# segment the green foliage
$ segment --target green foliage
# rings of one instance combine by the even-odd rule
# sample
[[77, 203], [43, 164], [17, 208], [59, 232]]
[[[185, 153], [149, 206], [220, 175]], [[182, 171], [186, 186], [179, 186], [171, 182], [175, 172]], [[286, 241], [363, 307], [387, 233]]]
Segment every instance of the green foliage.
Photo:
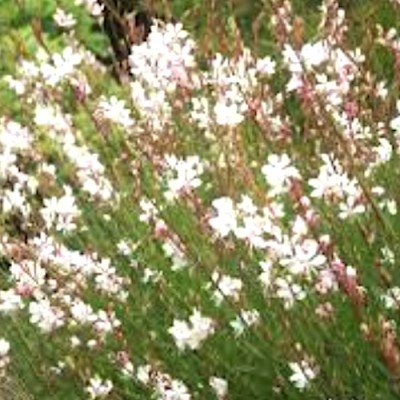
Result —
[[[73, 188], [82, 214], [78, 233], [55, 236], [72, 249], [94, 253], [115, 260], [121, 273], [131, 281], [127, 303], [114, 303], [110, 298], [98, 296], [92, 281], [86, 289], [84, 298], [95, 308], [111, 308], [122, 321], [122, 343], [114, 337], [105, 340], [111, 355], [122, 350], [134, 355], [135, 363], [149, 363], [161, 371], [172, 371], [174, 378], [184, 381], [196, 399], [215, 399], [207, 380], [215, 374], [229, 380], [229, 399], [372, 399], [393, 400], [399, 397], [399, 386], [380, 353], [378, 336], [384, 319], [399, 322], [398, 315], [390, 310], [383, 316], [380, 298], [387, 284], [378, 267], [378, 254], [387, 245], [399, 260], [400, 216], [383, 211], [355, 217], [348, 221], [337, 220], [337, 211], [322, 201], [315, 203], [321, 220], [316, 234], [328, 233], [335, 244], [338, 256], [361, 270], [361, 282], [370, 296], [362, 314], [349, 297], [340, 292], [330, 298], [336, 316], [327, 322], [321, 322], [315, 311], [323, 296], [311, 295], [299, 308], [287, 309], [275, 298], [266, 298], [258, 283], [258, 262], [263, 260], [263, 253], [229, 237], [225, 240], [212, 238], [201, 217], [213, 199], [226, 194], [237, 200], [243, 192], [251, 191], [257, 205], [264, 206], [266, 188], [259, 169], [270, 153], [286, 152], [295, 160], [302, 174], [315, 176], [320, 153], [338, 150], [333, 127], [325, 123], [326, 132], [315, 138], [316, 121], [304, 112], [299, 96], [287, 94], [282, 104], [293, 125], [292, 144], [274, 142], [255, 121], [249, 121], [239, 130], [217, 130], [221, 140], [212, 147], [197, 128], [188, 124], [183, 112], [174, 116], [173, 139], [162, 144], [148, 134], [143, 146], [135, 146], [137, 138], [125, 139], [123, 129], [93, 120], [95, 101], [80, 102], [72, 88], [65, 86], [59, 104], [63, 111], [70, 113], [80, 144], [96, 152], [105, 168], [105, 173], [120, 194], [117, 206], [89, 202], [83, 190]], [[116, 389], [111, 400], [148, 399], [152, 393], [134, 380], [116, 372], [116, 362], [97, 350], [71, 350], [68, 334], [44, 336], [31, 326], [25, 309], [18, 317], [0, 320], [0, 335], [13, 340], [12, 363], [9, 383], [22, 399], [68, 400], [88, 398], [81, 383], [94, 373], [112, 379]], [[182, 21], [196, 39], [204, 61], [217, 51], [234, 54], [243, 44], [259, 55], [278, 54], [280, 50], [269, 28], [270, 5], [269, 1], [200, 1], [176, 0], [168, 4], [162, 1], [147, 5], [158, 12]], [[53, 24], [53, 15], [58, 5], [77, 14], [76, 38], [100, 59], [110, 57], [109, 43], [98, 25], [71, 1], [3, 0], [0, 9], [0, 77], [12, 74], [20, 58], [32, 58], [44, 42], [50, 53], [62, 50], [65, 37]], [[398, 14], [389, 2], [359, 0], [340, 2], [350, 17], [349, 47], [359, 45], [367, 55], [366, 62], [377, 77], [395, 85], [396, 73], [393, 55], [373, 42], [378, 22], [386, 29], [400, 26]], [[158, 179], [161, 171], [149, 159], [145, 145], [151, 147], [157, 156], [168, 154], [197, 154], [212, 159], [213, 172], [206, 176], [207, 185], [199, 189], [199, 203], [166, 204]], [[217, 321], [218, 332], [207, 340], [200, 351], [180, 352], [167, 331], [174, 318], [187, 319], [194, 305], [200, 305], [202, 312]], [[176, 273], [163, 252], [162, 243], [150, 224], [139, 220], [139, 200], [146, 197], [164, 205], [159, 214], [184, 247], [190, 268]], [[74, 187], [77, 180], [74, 169], [60, 147], [37, 129], [35, 141], [44, 160], [57, 166], [56, 189], [40, 182], [45, 198], [57, 194], [64, 183]], [[210, 295], [212, 289], [210, 277], [215, 269], [239, 277], [248, 289], [240, 303], [228, 302], [226, 307], [217, 309]], [[307, 392], [302, 393], [287, 381], [290, 371], [287, 360], [295, 360], [304, 348], [318, 361], [320, 373]], [[0, 83], [0, 113], [31, 127], [33, 111], [8, 90], [3, 79]], [[319, 0], [293, 0], [293, 10], [304, 20], [304, 40], [318, 39]], [[385, 188], [387, 196], [399, 204], [398, 180], [400, 172], [397, 155], [381, 167], [366, 185], [378, 182]], [[128, 99], [129, 87], [118, 84], [112, 76], [88, 69], [87, 74], [94, 94]], [[234, 319], [242, 308], [259, 310], [261, 323], [237, 338], [226, 322]], [[219, 166], [218, 155], [229, 154], [230, 141], [234, 141], [241, 164], [225, 169]], [[0, 290], [9, 284], [10, 261], [3, 256], [0, 260]], [[122, 238], [135, 244], [134, 259], [122, 256], [116, 249]], [[66, 375], [59, 380], [43, 366], [56, 367], [61, 359], [67, 366]], [[400, 283], [400, 274], [396, 264], [384, 266], [393, 286]], [[2, 216], [1, 234], [18, 235], [13, 222]], [[283, 72], [270, 85], [283, 91], [287, 78]], [[282, 219], [282, 226], [286, 227], [297, 210], [287, 201], [287, 220]], [[143, 283], [144, 271], [162, 273], [162, 278]], [[399, 90], [393, 86], [388, 96], [392, 110]], [[87, 333], [72, 326], [84, 339]], [[372, 103], [375, 99], [361, 99], [360, 103]], [[376, 331], [363, 333], [362, 326]], [[350, 170], [356, 176], [362, 168]], [[110, 73], [111, 65], [103, 66]]]

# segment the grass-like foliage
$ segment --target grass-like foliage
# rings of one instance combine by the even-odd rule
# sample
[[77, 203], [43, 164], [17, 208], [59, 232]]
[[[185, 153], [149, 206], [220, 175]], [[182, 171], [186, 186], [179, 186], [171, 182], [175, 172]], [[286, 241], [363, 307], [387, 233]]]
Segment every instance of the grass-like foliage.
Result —
[[65, 400], [90, 399], [129, 400], [256, 400], [277, 399], [388, 400], [400, 398], [400, 344], [398, 339], [400, 302], [400, 190], [400, 94], [400, 0], [350, 1], [162, 1], [139, 5], [164, 18], [154, 23], [147, 40], [132, 46], [124, 78], [116, 79], [116, 68], [103, 61], [113, 59], [109, 41], [101, 28], [102, 8], [95, 0], [2, 1], [0, 7], [1, 32], [0, 45], [0, 389], [0, 399]]

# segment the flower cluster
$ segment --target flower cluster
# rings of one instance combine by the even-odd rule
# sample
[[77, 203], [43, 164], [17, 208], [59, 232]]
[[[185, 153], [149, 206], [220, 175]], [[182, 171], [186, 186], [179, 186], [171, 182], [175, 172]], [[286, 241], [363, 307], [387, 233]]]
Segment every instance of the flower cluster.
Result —
[[[397, 163], [400, 150], [400, 105], [395, 88], [400, 81], [395, 72], [388, 82], [375, 72], [368, 46], [351, 47], [346, 38], [352, 30], [336, 0], [325, 0], [320, 8], [321, 22], [311, 41], [288, 0], [268, 4], [269, 18], [259, 18], [274, 39], [272, 54], [260, 55], [246, 47], [232, 18], [217, 51], [205, 52], [213, 43], [195, 41], [182, 25], [155, 20], [147, 40], [132, 47], [129, 62], [128, 94], [111, 80], [103, 66], [78, 41], [77, 16], [61, 3], [53, 16], [64, 50], [58, 42], [46, 47], [43, 36], [34, 55], [22, 54], [14, 74], [4, 77], [24, 115], [0, 117], [0, 203], [2, 218], [0, 234], [0, 318], [7, 328], [0, 342], [0, 376], [10, 362], [9, 349], [20, 351], [18, 341], [14, 344], [9, 322], [18, 321], [35, 338], [46, 339], [45, 354], [37, 360], [36, 374], [43, 382], [59, 380], [79, 398], [153, 398], [165, 400], [248, 398], [294, 398], [299, 390], [311, 398], [314, 394], [353, 393], [348, 383], [357, 381], [343, 369], [343, 363], [353, 363], [358, 381], [367, 356], [371, 372], [395, 382], [400, 372], [400, 355], [395, 322], [400, 296], [396, 267], [398, 214]], [[396, 31], [376, 27], [376, 44], [391, 52], [400, 66], [400, 42]], [[75, 0], [96, 18], [101, 18], [104, 1]], [[360, 383], [384, 399], [391, 395], [371, 379]], [[360, 341], [372, 351], [358, 352]], [[252, 28], [256, 38], [258, 21]]]

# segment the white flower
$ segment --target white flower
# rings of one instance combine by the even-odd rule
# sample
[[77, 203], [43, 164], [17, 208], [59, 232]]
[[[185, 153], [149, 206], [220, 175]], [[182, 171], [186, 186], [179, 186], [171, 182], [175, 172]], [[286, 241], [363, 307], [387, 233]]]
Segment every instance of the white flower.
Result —
[[30, 290], [38, 289], [43, 286], [46, 280], [46, 271], [39, 263], [32, 260], [23, 260], [18, 263], [13, 262], [10, 267], [10, 272], [13, 278], [16, 282], [18, 287]]
[[0, 338], [0, 358], [2, 358], [7, 356], [10, 349], [10, 343], [4, 339], [2, 338]]
[[290, 187], [291, 179], [301, 179], [300, 173], [295, 167], [291, 165], [291, 161], [287, 154], [277, 155], [273, 154], [268, 157], [268, 163], [262, 167], [262, 172], [268, 184], [271, 188], [269, 192], [270, 196], [275, 196], [287, 192]]
[[31, 210], [30, 206], [27, 202], [25, 195], [19, 186], [15, 185], [13, 190], [8, 189], [4, 191], [2, 206], [4, 214], [9, 212], [16, 211], [20, 211], [25, 217], [29, 214]]
[[22, 80], [13, 78], [11, 75], [5, 75], [3, 79], [8, 85], [10, 89], [14, 91], [17, 96], [21, 96], [26, 93], [26, 83]]
[[59, 108], [52, 105], [43, 104], [37, 103], [34, 111], [35, 113], [34, 122], [36, 125], [46, 127], [59, 132], [70, 132], [70, 122], [67, 116], [63, 115]]
[[209, 383], [210, 387], [214, 390], [218, 399], [223, 399], [227, 396], [228, 390], [228, 382], [224, 379], [219, 377], [213, 376], [209, 378]]
[[174, 271], [180, 270], [188, 266], [188, 262], [186, 258], [184, 253], [182, 251], [172, 240], [167, 238], [163, 244], [162, 247], [164, 252], [166, 256], [170, 258], [172, 262], [172, 268], [170, 268]]
[[137, 368], [136, 377], [139, 382], [153, 389], [154, 391], [155, 398], [159, 400], [191, 400], [191, 395], [183, 382], [174, 379], [169, 375], [152, 368], [149, 364], [145, 365], [142, 365]]
[[165, 374], [159, 376], [156, 380], [156, 391], [159, 396], [159, 400], [190, 400], [191, 396], [189, 392], [187, 387], [180, 381], [172, 379]]
[[189, 72], [195, 65], [194, 53], [195, 43], [189, 36], [188, 32], [184, 30], [182, 24], [171, 24], [169, 23], [164, 25], [160, 24], [153, 25], [151, 31], [147, 40], [139, 45], [132, 47], [131, 54], [129, 61], [132, 75], [143, 83], [150, 91], [157, 90], [172, 92], [179, 86], [185, 86], [189, 85]]
[[98, 0], [75, 0], [75, 4], [77, 5], [81, 5], [83, 4], [85, 6], [86, 10], [91, 16], [95, 18], [99, 18], [103, 15], [104, 5], [99, 3]]
[[218, 305], [224, 300], [224, 297], [232, 298], [232, 300], [237, 301], [239, 300], [241, 290], [243, 286], [243, 282], [237, 278], [233, 278], [227, 275], [222, 275], [216, 271], [212, 275], [212, 280], [217, 287], [213, 295], [215, 300]]
[[284, 61], [288, 66], [290, 72], [296, 76], [303, 72], [303, 68], [301, 63], [301, 59], [296, 51], [289, 44], [285, 44], [284, 48], [282, 53]]
[[15, 311], [23, 308], [23, 304], [22, 297], [13, 290], [11, 289], [4, 291], [0, 291], [0, 313], [2, 313], [6, 315]]
[[314, 269], [320, 268], [325, 265], [326, 261], [326, 257], [320, 253], [319, 248], [319, 244], [316, 240], [310, 239], [306, 239], [301, 243], [297, 244], [293, 244], [292, 249], [292, 254], [282, 258], [279, 262], [282, 266], [286, 267], [291, 274], [296, 275], [301, 274], [305, 275], [309, 275]]
[[141, 213], [139, 215], [139, 220], [142, 222], [147, 222], [153, 219], [158, 215], [158, 211], [156, 207], [152, 201], [146, 198], [142, 198], [139, 203], [140, 209], [141, 209]]
[[97, 318], [91, 306], [87, 304], [80, 300], [76, 300], [72, 305], [70, 309], [71, 313], [73, 319], [80, 324], [86, 324], [94, 322]]
[[30, 303], [29, 306], [30, 322], [36, 325], [45, 333], [49, 333], [57, 329], [62, 326], [65, 322], [64, 317], [64, 313], [60, 308], [53, 307], [47, 299], [44, 299], [36, 301]]
[[292, 277], [288, 276], [285, 278], [277, 278], [274, 282], [276, 289], [276, 296], [284, 301], [285, 308], [291, 308], [297, 300], [303, 300], [306, 296], [305, 292], [299, 284], [292, 282]]
[[292, 374], [289, 379], [298, 389], [303, 390], [309, 385], [311, 380], [315, 379], [316, 375], [316, 371], [310, 365], [307, 361], [304, 360], [299, 363], [295, 362], [289, 363], [289, 367], [291, 368]]
[[119, 327], [122, 323], [115, 317], [115, 313], [113, 312], [109, 314], [105, 311], [103, 310], [99, 310], [96, 316], [97, 318], [93, 325], [96, 332], [100, 334], [102, 336], [104, 336], [109, 333], [113, 332], [114, 329]]
[[233, 102], [227, 103], [229, 102], [224, 99], [217, 102], [213, 109], [215, 116], [215, 120], [218, 125], [225, 126], [235, 126], [243, 122], [245, 118], [244, 114], [247, 110], [247, 106], [243, 103]]
[[395, 261], [395, 256], [393, 251], [387, 246], [386, 246], [381, 249], [381, 250], [383, 261], [384, 262], [391, 265], [394, 265]]
[[177, 347], [181, 350], [188, 348], [192, 350], [199, 348], [201, 343], [209, 336], [214, 333], [214, 322], [209, 317], [203, 317], [199, 311], [195, 309], [191, 316], [189, 318], [189, 322], [178, 320], [175, 319], [172, 326], [167, 331], [174, 337]]
[[153, 25], [147, 40], [138, 45], [132, 47], [129, 59], [132, 74], [135, 78], [131, 84], [131, 92], [133, 101], [139, 113], [145, 121], [146, 127], [150, 126], [153, 130], [161, 132], [164, 126], [170, 122], [171, 108], [169, 99], [171, 94], [179, 87], [193, 87], [195, 75], [191, 73], [195, 64], [194, 54], [195, 44], [189, 37], [188, 33], [182, 29], [182, 24], [160, 24]]
[[44, 200], [44, 206], [40, 211], [48, 229], [55, 224], [56, 231], [67, 232], [76, 228], [75, 221], [80, 214], [80, 211], [75, 202], [75, 198], [72, 194], [72, 189], [68, 186], [64, 186], [64, 190], [65, 194], [61, 198], [53, 197]]
[[390, 128], [395, 131], [396, 131], [396, 134], [400, 135], [400, 115], [394, 118], [390, 121]]
[[17, 162], [17, 157], [16, 155], [9, 152], [4, 151], [4, 152], [0, 154], [0, 178], [5, 180], [7, 177], [12, 175], [15, 168], [16, 160]]
[[358, 203], [358, 199], [360, 198], [362, 193], [356, 180], [354, 179], [350, 179], [340, 164], [339, 161], [327, 154], [322, 154], [321, 157], [323, 164], [320, 168], [318, 177], [310, 179], [308, 182], [313, 189], [311, 193], [311, 197], [323, 198], [330, 201], [345, 200], [342, 204], [342, 216], [345, 217], [354, 213], [363, 212], [363, 208], [359, 208], [358, 205], [362, 206], [364, 205]]
[[90, 396], [90, 399], [103, 399], [107, 397], [113, 389], [113, 385], [111, 381], [109, 380], [104, 381], [98, 376], [94, 376], [96, 377], [91, 378], [89, 382], [89, 386], [86, 389]]
[[236, 229], [237, 225], [237, 219], [236, 212], [234, 208], [234, 204], [232, 199], [228, 197], [222, 197], [217, 199], [213, 200], [212, 205], [216, 209], [217, 215], [209, 219], [209, 223], [212, 228], [223, 238], [229, 235], [229, 233]]
[[5, 374], [5, 370], [10, 361], [9, 354], [10, 347], [10, 343], [6, 340], [2, 338], [0, 338], [0, 378]]
[[381, 300], [383, 301], [384, 305], [387, 309], [396, 309], [396, 310], [400, 308], [400, 287], [392, 287], [387, 290], [386, 294], [385, 294], [381, 296]]
[[59, 27], [69, 29], [76, 25], [76, 20], [72, 14], [71, 13], [67, 13], [61, 8], [57, 7], [55, 14], [54, 13], [53, 18], [55, 22]]
[[189, 343], [191, 343], [191, 333], [192, 333], [191, 329], [189, 325], [186, 321], [178, 320], [174, 320], [172, 327], [169, 328], [168, 331], [173, 337], [175, 341], [178, 348], [182, 350], [189, 346]]
[[145, 385], [146, 385], [150, 382], [151, 366], [149, 365], [140, 365], [137, 369], [136, 376], [137, 380], [141, 383]]
[[276, 67], [276, 62], [272, 60], [268, 55], [267, 57], [266, 57], [262, 59], [258, 59], [256, 64], [256, 68], [259, 73], [267, 75], [272, 75], [275, 73]]
[[164, 160], [165, 166], [166, 183], [167, 189], [164, 194], [164, 195], [168, 201], [174, 200], [183, 194], [188, 193], [197, 188], [201, 185], [201, 181], [200, 177], [204, 171], [204, 163], [200, 160], [198, 156], [189, 156], [185, 158], [178, 158], [174, 155], [167, 155]]
[[260, 266], [262, 270], [263, 271], [259, 274], [258, 278], [265, 292], [270, 288], [272, 281], [272, 276], [271, 278], [272, 270], [272, 262], [268, 261], [264, 261], [259, 263]]
[[57, 85], [61, 82], [70, 77], [77, 71], [76, 67], [83, 61], [83, 55], [79, 53], [74, 51], [73, 47], [66, 47], [62, 53], [54, 53], [51, 58], [51, 62], [45, 62], [40, 65], [40, 72], [44, 80], [48, 85], [53, 87]]
[[338, 286], [337, 279], [334, 273], [330, 268], [325, 268], [327, 269], [322, 269], [318, 274], [318, 281], [315, 286], [316, 289], [319, 293], [324, 294], [328, 293], [330, 291], [337, 290]]
[[130, 110], [125, 107], [125, 100], [120, 100], [115, 96], [111, 96], [109, 99], [103, 98], [99, 103], [97, 111], [104, 117], [115, 123], [120, 125], [124, 128], [129, 128], [133, 126], [134, 122], [130, 115]]
[[131, 81], [131, 95], [133, 102], [145, 123], [152, 129], [157, 132], [161, 132], [164, 127], [170, 122], [171, 114], [171, 107], [168, 101], [168, 97], [166, 92], [160, 89], [152, 89], [154, 90], [147, 89], [145, 85], [140, 80]]
[[302, 47], [301, 52], [302, 61], [303, 61], [307, 68], [318, 66], [329, 59], [329, 49], [325, 42], [320, 41], [312, 44], [311, 43], [307, 43]]
[[131, 254], [132, 250], [128, 241], [124, 240], [121, 240], [117, 243], [117, 247], [118, 253], [124, 256], [128, 256]]
[[28, 130], [27, 128], [22, 127], [19, 123], [12, 121], [8, 121], [4, 119], [0, 119], [0, 145], [5, 153], [19, 153], [22, 151], [27, 150], [32, 146], [33, 138], [32, 134]]
[[239, 336], [243, 334], [246, 328], [249, 328], [259, 323], [260, 319], [260, 315], [258, 311], [254, 309], [250, 310], [241, 310], [239, 315], [237, 315], [235, 319], [230, 322], [230, 327], [234, 330], [235, 336]]

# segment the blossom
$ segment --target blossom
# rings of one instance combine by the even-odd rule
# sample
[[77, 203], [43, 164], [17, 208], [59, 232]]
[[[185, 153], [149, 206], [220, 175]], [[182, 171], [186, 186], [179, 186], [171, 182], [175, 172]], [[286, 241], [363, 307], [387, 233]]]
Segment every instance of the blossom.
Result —
[[64, 316], [65, 318], [64, 312], [59, 308], [55, 307], [51, 305], [49, 299], [43, 299], [36, 301], [32, 301], [29, 305], [30, 322], [35, 325], [36, 325], [45, 333], [49, 333], [55, 330], [64, 325], [65, 321]]
[[34, 112], [35, 114], [34, 119], [34, 123], [39, 126], [50, 128], [55, 130], [58, 132], [70, 132], [70, 121], [68, 117], [62, 114], [59, 107], [48, 104], [37, 103]]
[[139, 203], [140, 209], [141, 209], [141, 213], [139, 215], [139, 220], [142, 222], [148, 222], [153, 219], [155, 219], [158, 214], [158, 210], [153, 201], [150, 200], [146, 198], [142, 198]]
[[15, 290], [11, 289], [7, 290], [4, 290], [0, 291], [0, 313], [2, 313], [6, 315], [15, 311], [23, 308], [23, 303], [21, 295], [17, 294]]
[[139, 365], [141, 366], [137, 367], [136, 376], [137, 380], [141, 383], [145, 385], [146, 385], [150, 382], [151, 376], [151, 366], [147, 364], [148, 365]]
[[166, 92], [162, 90], [150, 89], [147, 88], [144, 83], [139, 80], [131, 81], [131, 94], [132, 100], [136, 107], [136, 108], [146, 125], [156, 132], [161, 132], [163, 128], [167, 126], [170, 122], [172, 112], [172, 108], [168, 101], [168, 97]]
[[312, 270], [320, 268], [324, 266], [326, 262], [326, 257], [320, 253], [319, 248], [319, 244], [317, 241], [310, 239], [305, 239], [302, 243], [294, 244], [290, 255], [283, 257], [279, 260], [280, 265], [286, 267], [289, 272], [294, 275], [300, 274], [309, 275]]
[[217, 199], [213, 200], [212, 205], [216, 209], [217, 215], [209, 219], [209, 223], [212, 228], [223, 238], [229, 235], [237, 226], [237, 219], [236, 212], [234, 208], [234, 204], [232, 199], [228, 197], [222, 197]]
[[235, 319], [230, 322], [230, 327], [234, 330], [235, 336], [241, 336], [245, 331], [245, 329], [253, 326], [258, 324], [260, 320], [260, 315], [258, 311], [254, 309], [249, 310], [241, 310], [239, 315], [237, 315]]
[[188, 348], [192, 350], [198, 349], [203, 341], [209, 336], [214, 333], [214, 323], [212, 319], [201, 315], [199, 311], [195, 309], [189, 319], [189, 323], [185, 321], [175, 319], [172, 326], [167, 330], [173, 337], [178, 348], [181, 350]]
[[108, 99], [104, 97], [100, 100], [97, 111], [105, 118], [115, 123], [120, 125], [124, 128], [128, 128], [133, 127], [134, 121], [130, 115], [130, 110], [125, 107], [125, 100], [119, 100], [116, 96], [112, 96]]
[[100, 18], [103, 14], [104, 9], [104, 5], [102, 4], [97, 0], [75, 0], [75, 4], [77, 5], [81, 5], [83, 4], [85, 6], [86, 10], [92, 17], [96, 18]]
[[21, 187], [15, 184], [13, 190], [8, 189], [4, 191], [3, 199], [2, 204], [3, 212], [8, 213], [14, 211], [20, 211], [25, 218], [30, 212], [31, 208], [28, 202], [27, 204], [27, 199], [22, 191]]
[[315, 67], [320, 65], [324, 62], [328, 60], [329, 54], [329, 48], [326, 43], [322, 41], [319, 41], [314, 43], [307, 43], [302, 47], [301, 52], [301, 57], [307, 68], [311, 67]]
[[191, 88], [194, 81], [191, 72], [195, 65], [194, 53], [195, 43], [189, 36], [188, 32], [184, 30], [182, 24], [165, 24], [157, 23], [152, 26], [151, 31], [146, 41], [132, 47], [129, 59], [130, 71], [135, 79], [131, 84], [131, 91], [132, 99], [139, 113], [145, 122], [146, 126], [151, 126], [154, 131], [159, 132], [170, 122], [171, 108], [169, 97], [180, 87]]
[[393, 251], [387, 246], [386, 246], [381, 249], [382, 257], [383, 262], [388, 264], [393, 265], [395, 264], [395, 255]]
[[381, 296], [381, 299], [387, 309], [399, 309], [400, 307], [400, 287], [395, 286], [390, 288], [386, 291], [386, 293]]
[[274, 74], [276, 70], [276, 62], [272, 60], [269, 56], [257, 60], [256, 64], [256, 68], [259, 73], [270, 76]]
[[13, 261], [10, 267], [10, 272], [13, 278], [16, 282], [16, 289], [22, 293], [28, 293], [33, 292], [40, 289], [44, 284], [46, 277], [46, 270], [38, 263], [32, 260], [23, 260], [18, 263]]
[[164, 374], [158, 376], [155, 381], [155, 390], [158, 395], [160, 400], [190, 400], [191, 396], [189, 392], [187, 387], [179, 380], [171, 379], [168, 375]]
[[162, 246], [164, 252], [167, 257], [171, 259], [172, 263], [172, 270], [175, 271], [182, 269], [188, 266], [188, 262], [184, 253], [172, 240], [167, 238], [164, 242]]
[[293, 282], [293, 280], [289, 275], [285, 278], [279, 277], [273, 282], [276, 287], [276, 296], [284, 301], [285, 308], [291, 308], [297, 300], [303, 300], [306, 296], [306, 294], [302, 287], [298, 284]]
[[10, 346], [9, 342], [2, 338], [0, 340], [0, 358], [6, 357], [9, 351], [10, 347]]
[[209, 219], [209, 224], [218, 234], [222, 239], [232, 233], [237, 238], [245, 241], [252, 247], [262, 249], [268, 247], [269, 243], [264, 236], [269, 234], [275, 236], [281, 234], [279, 226], [274, 221], [283, 215], [282, 205], [275, 202], [271, 202], [268, 207], [259, 210], [250, 197], [243, 194], [241, 200], [237, 205], [228, 197], [222, 197], [214, 200], [212, 203], [218, 214]]
[[53, 15], [53, 19], [58, 26], [62, 28], [69, 29], [76, 25], [76, 20], [72, 14], [70, 13], [65, 12], [63, 9], [58, 7], [56, 10], [55, 14]]
[[45, 62], [40, 65], [40, 72], [42, 77], [46, 84], [53, 87], [64, 81], [73, 75], [76, 71], [78, 66], [82, 63], [83, 59], [83, 55], [75, 50], [71, 47], [67, 47], [60, 53], [56, 53], [52, 54], [50, 62]]
[[268, 157], [268, 163], [262, 167], [262, 172], [268, 184], [272, 188], [268, 191], [270, 196], [275, 196], [286, 192], [290, 189], [291, 180], [296, 179], [300, 180], [301, 178], [299, 171], [295, 167], [291, 165], [291, 161], [287, 154], [277, 155], [273, 154]]
[[228, 382], [224, 379], [216, 376], [212, 376], [209, 380], [209, 384], [210, 386], [214, 391], [218, 399], [223, 399], [227, 396], [228, 390]]
[[77, 299], [71, 306], [70, 311], [73, 319], [78, 323], [84, 325], [82, 324], [87, 324], [92, 323], [96, 321], [97, 317], [93, 310], [91, 306], [85, 303], [79, 299]]
[[271, 261], [261, 261], [259, 264], [262, 271], [259, 275], [258, 278], [265, 292], [270, 288], [272, 281], [272, 268], [273, 266]]
[[189, 86], [189, 70], [195, 66], [194, 52], [195, 48], [195, 43], [189, 36], [188, 32], [184, 30], [182, 23], [174, 24], [168, 23], [164, 25], [160, 24], [156, 24], [152, 26], [151, 31], [146, 41], [138, 45], [132, 47], [131, 54], [129, 58], [130, 70], [134, 77], [144, 83], [148, 89], [170, 92], [175, 91], [178, 86]]
[[307, 361], [303, 360], [300, 362], [293, 362], [289, 363], [289, 366], [292, 371], [292, 374], [289, 379], [294, 385], [296, 387], [301, 390], [304, 390], [316, 376], [317, 374], [316, 370], [312, 368], [310, 364]]
[[149, 364], [141, 365], [137, 368], [136, 379], [142, 384], [153, 388], [156, 400], [191, 400], [192, 397], [187, 387], [182, 381], [174, 379], [169, 375], [152, 368]]
[[68, 186], [64, 186], [64, 195], [58, 198], [53, 196], [53, 197], [44, 199], [44, 206], [40, 211], [47, 228], [54, 226], [57, 231], [68, 232], [76, 228], [75, 221], [80, 214], [80, 210], [75, 203], [75, 199], [72, 194], [72, 188]]
[[226, 99], [220, 99], [216, 104], [213, 109], [216, 123], [222, 126], [235, 126], [243, 122], [245, 118], [244, 114], [247, 110], [247, 106], [243, 103], [231, 101], [226, 101]]
[[339, 206], [340, 210], [339, 217], [343, 219], [348, 218], [349, 216], [365, 212], [365, 206], [361, 201], [362, 195], [362, 191], [355, 179], [351, 179], [337, 160], [327, 154], [322, 154], [321, 157], [323, 164], [320, 168], [318, 177], [309, 179], [308, 183], [313, 189], [311, 193], [312, 197], [322, 198], [332, 202], [340, 202]]
[[18, 123], [14, 121], [10, 120], [8, 121], [4, 119], [0, 118], [0, 145], [5, 153], [20, 153], [24, 151], [29, 149], [32, 145], [33, 141], [33, 137], [31, 132], [26, 128], [22, 126]]
[[[82, 185], [82, 189], [88, 193], [92, 199], [100, 199], [103, 201], [107, 201], [111, 199], [113, 194], [113, 189], [110, 181], [104, 176], [105, 168], [99, 159], [99, 155], [89, 150], [87, 146], [78, 144], [73, 132], [70, 116], [62, 114], [58, 107], [50, 105], [44, 105], [38, 104], [35, 110], [35, 123], [39, 126], [47, 127], [49, 136], [61, 145], [68, 159], [77, 169], [76, 173], [79, 180]], [[60, 132], [63, 135], [55, 135], [53, 131]]]
[[124, 256], [129, 256], [132, 252], [133, 250], [129, 242], [125, 240], [121, 240], [117, 243], [117, 247], [118, 253]]
[[103, 399], [107, 397], [111, 392], [113, 388], [113, 383], [109, 380], [103, 380], [98, 376], [96, 374], [96, 376], [90, 379], [89, 384], [86, 389], [87, 393], [88, 392], [91, 399]]
[[235, 301], [239, 300], [241, 290], [243, 286], [243, 282], [237, 278], [233, 278], [227, 275], [222, 275], [216, 271], [212, 275], [212, 280], [217, 288], [214, 292], [213, 296], [218, 305], [220, 304], [225, 297], [230, 298]]
[[0, 338], [0, 378], [4, 375], [5, 371], [6, 368], [10, 361], [9, 354], [10, 347], [10, 343], [5, 339], [4, 338]]
[[185, 158], [179, 158], [174, 155], [167, 155], [164, 160], [165, 177], [167, 189], [164, 194], [167, 200], [171, 201], [186, 193], [190, 193], [194, 189], [199, 187], [202, 182], [200, 177], [204, 171], [204, 164], [198, 156], [189, 156]]

